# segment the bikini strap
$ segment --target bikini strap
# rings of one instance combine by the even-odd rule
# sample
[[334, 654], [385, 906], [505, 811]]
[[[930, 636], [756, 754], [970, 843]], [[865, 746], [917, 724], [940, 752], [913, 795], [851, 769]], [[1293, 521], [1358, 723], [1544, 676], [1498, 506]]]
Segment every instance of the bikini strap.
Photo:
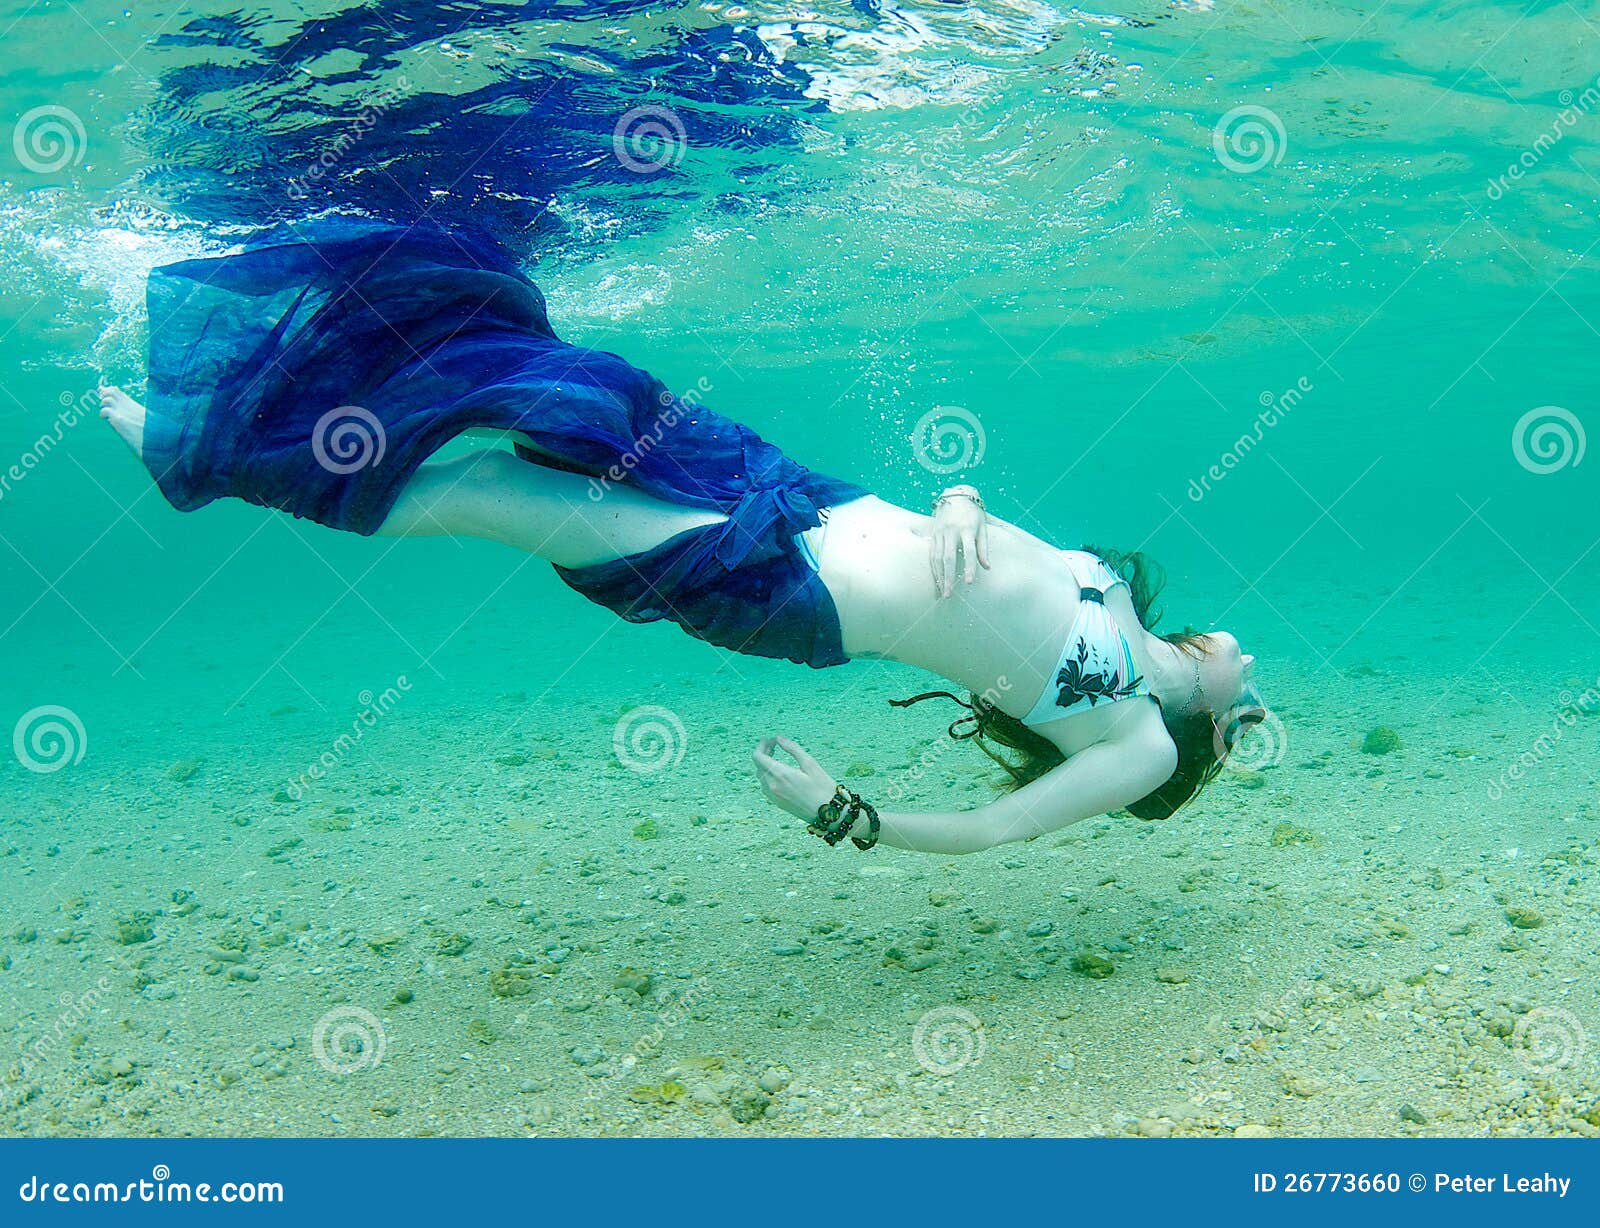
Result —
[[890, 706], [907, 707], [932, 698], [948, 698], [967, 710], [969, 715], [957, 718], [949, 724], [947, 731], [948, 736], [957, 741], [972, 737], [981, 732], [982, 718], [975, 704], [971, 703], [948, 691], [939, 690], [926, 692], [901, 700], [889, 699]]

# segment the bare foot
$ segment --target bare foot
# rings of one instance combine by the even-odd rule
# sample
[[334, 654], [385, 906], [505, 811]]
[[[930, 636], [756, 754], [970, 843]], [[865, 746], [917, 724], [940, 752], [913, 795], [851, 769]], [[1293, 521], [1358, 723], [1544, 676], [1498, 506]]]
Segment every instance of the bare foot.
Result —
[[146, 408], [132, 399], [119, 388], [101, 384], [99, 391], [101, 406], [101, 417], [109, 422], [123, 440], [142, 458], [143, 451]]

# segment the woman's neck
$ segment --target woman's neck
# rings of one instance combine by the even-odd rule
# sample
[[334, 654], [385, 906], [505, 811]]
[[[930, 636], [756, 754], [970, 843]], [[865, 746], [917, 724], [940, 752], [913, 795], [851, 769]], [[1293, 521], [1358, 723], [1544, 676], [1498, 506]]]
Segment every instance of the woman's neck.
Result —
[[1175, 645], [1148, 631], [1141, 630], [1138, 642], [1133, 647], [1144, 668], [1146, 684], [1161, 704], [1163, 711], [1174, 716], [1186, 715], [1204, 700], [1200, 685], [1200, 662]]

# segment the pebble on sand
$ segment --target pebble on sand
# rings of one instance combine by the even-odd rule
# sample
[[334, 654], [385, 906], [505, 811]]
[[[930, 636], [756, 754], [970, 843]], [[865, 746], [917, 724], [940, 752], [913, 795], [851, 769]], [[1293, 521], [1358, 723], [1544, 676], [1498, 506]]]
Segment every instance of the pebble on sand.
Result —
[[1505, 915], [1508, 922], [1513, 926], [1519, 929], [1534, 929], [1543, 926], [1544, 918], [1538, 911], [1527, 907], [1513, 906], [1506, 909]]
[[1092, 953], [1085, 952], [1071, 957], [1070, 966], [1073, 972], [1094, 979], [1107, 979], [1115, 972], [1115, 966], [1111, 961]]
[[198, 773], [204, 761], [194, 757], [186, 757], [176, 761], [169, 766], [166, 772], [167, 779], [179, 783], [185, 783], [194, 777]]
[[1402, 744], [1399, 735], [1393, 728], [1379, 725], [1368, 731], [1361, 744], [1362, 753], [1373, 755], [1385, 755], [1400, 749]]
[[1308, 1075], [1290, 1072], [1282, 1075], [1282, 1084], [1285, 1091], [1297, 1097], [1309, 1099], [1326, 1090], [1328, 1085], [1324, 1080]]

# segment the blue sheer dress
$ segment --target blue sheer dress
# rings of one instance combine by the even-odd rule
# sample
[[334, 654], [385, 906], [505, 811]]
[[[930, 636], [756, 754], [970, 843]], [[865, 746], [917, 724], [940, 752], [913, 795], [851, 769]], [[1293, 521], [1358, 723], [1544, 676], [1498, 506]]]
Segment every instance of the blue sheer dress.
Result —
[[504, 251], [486, 238], [433, 226], [330, 220], [287, 228], [240, 252], [161, 267], [150, 276], [149, 394], [144, 458], [168, 500], [183, 511], [231, 496], [364, 535], [378, 530], [416, 467], [457, 434], [475, 426], [525, 431], [543, 455], [522, 452], [530, 460], [630, 485], [673, 504], [725, 513], [727, 521], [686, 531], [641, 554], [557, 573], [572, 588], [633, 622], [673, 619], [696, 637], [735, 651], [824, 666], [845, 662], [833, 600], [795, 543], [799, 534], [818, 525], [827, 508], [868, 494], [864, 488], [810, 471], [737, 422], [677, 398], [659, 380], [610, 353], [576, 347], [555, 337], [541, 294]]

